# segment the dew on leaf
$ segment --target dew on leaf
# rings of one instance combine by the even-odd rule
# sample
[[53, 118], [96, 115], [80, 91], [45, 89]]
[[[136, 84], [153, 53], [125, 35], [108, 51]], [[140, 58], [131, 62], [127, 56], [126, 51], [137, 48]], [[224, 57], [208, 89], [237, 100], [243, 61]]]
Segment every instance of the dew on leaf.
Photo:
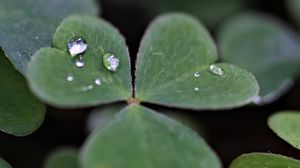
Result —
[[199, 91], [199, 88], [197, 87], [194, 88], [195, 91]]
[[100, 86], [101, 84], [101, 80], [100, 79], [96, 79], [95, 82], [96, 85]]
[[212, 74], [217, 75], [223, 77], [225, 77], [225, 73], [223, 69], [218, 66], [214, 64], [212, 64], [211, 66], [210, 64], [209, 70]]
[[73, 57], [77, 55], [79, 55], [83, 54], [86, 50], [88, 45], [87, 44], [85, 39], [81, 37], [75, 37], [73, 38], [69, 41], [67, 45], [70, 55]]
[[82, 87], [82, 91], [88, 91], [93, 89], [95, 87], [92, 85], [87, 85], [89, 86], [84, 86]]
[[195, 79], [196, 78], [200, 77], [200, 72], [195, 72], [194, 75]]
[[105, 54], [103, 57], [103, 64], [105, 68], [111, 71], [115, 72], [119, 66], [119, 58], [117, 56], [110, 54]]
[[67, 79], [67, 81], [71, 82], [75, 79], [74, 78], [72, 75], [68, 75], [66, 79]]
[[80, 68], [84, 67], [84, 61], [82, 55], [80, 55], [79, 58], [76, 59], [75, 62], [76, 67]]

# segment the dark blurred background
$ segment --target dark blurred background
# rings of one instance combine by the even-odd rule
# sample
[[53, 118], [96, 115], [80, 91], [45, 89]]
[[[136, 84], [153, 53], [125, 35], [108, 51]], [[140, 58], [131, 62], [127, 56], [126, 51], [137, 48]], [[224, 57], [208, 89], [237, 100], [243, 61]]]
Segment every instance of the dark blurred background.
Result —
[[[251, 106], [241, 108], [233, 110], [219, 111], [183, 111], [193, 118], [196, 118], [205, 130], [205, 136], [207, 141], [220, 157], [226, 168], [234, 158], [244, 153], [255, 152], [268, 152], [281, 154], [300, 159], [300, 152], [289, 145], [275, 135], [267, 126], [267, 117], [271, 114], [277, 111], [290, 109], [295, 110], [300, 110], [299, 98], [300, 92], [300, 81], [298, 81], [292, 89], [279, 100], [269, 105], [259, 107]], [[257, 11], [275, 16], [287, 23], [288, 25], [297, 30], [296, 25], [290, 15], [285, 0], [242, 0], [242, 3], [229, 8], [229, 12], [221, 8], [231, 3], [235, 3], [241, 0], [185, 0], [180, 2], [180, 0], [152, 0], [147, 1], [135, 0], [101, 0], [102, 17], [110, 22], [118, 28], [127, 40], [133, 63], [137, 53], [140, 40], [149, 22], [158, 14], [165, 11], [174, 10], [186, 10], [190, 8], [195, 8], [191, 11], [204, 11], [204, 13], [195, 13], [209, 28], [213, 36], [215, 36], [215, 32], [226, 17], [245, 11]], [[86, 128], [86, 119], [92, 109], [65, 110], [49, 107], [45, 121], [39, 130], [30, 136], [19, 138], [0, 132], [0, 142], [1, 155], [16, 168], [41, 168], [46, 157], [50, 152], [62, 146], [69, 146], [80, 147], [88, 135]], [[198, 1], [204, 3], [203, 8], [193, 4]], [[229, 14], [214, 14], [220, 11], [224, 11]], [[183, 2], [190, 5], [186, 7], [181, 4]], [[205, 4], [205, 1], [212, 1], [211, 4]], [[179, 3], [173, 6], [168, 3]], [[158, 107], [150, 105], [153, 109]], [[214, 1], [220, 1], [214, 4]]]

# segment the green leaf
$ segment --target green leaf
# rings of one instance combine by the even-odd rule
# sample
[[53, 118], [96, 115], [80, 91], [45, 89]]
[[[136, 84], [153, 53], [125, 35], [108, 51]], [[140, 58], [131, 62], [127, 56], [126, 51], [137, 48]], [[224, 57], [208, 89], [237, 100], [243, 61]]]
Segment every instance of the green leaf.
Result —
[[79, 168], [80, 166], [78, 154], [77, 150], [76, 150], [72, 148], [61, 148], [51, 154], [47, 159], [44, 167], [47, 168]]
[[12, 168], [6, 161], [1, 158], [0, 159], [0, 168]]
[[293, 146], [298, 149], [300, 149], [300, 112], [292, 111], [283, 111], [281, 112], [273, 114], [269, 119], [268, 122], [269, 127], [280, 137], [287, 142]]
[[298, 75], [300, 64], [300, 44], [299, 37], [291, 30], [282, 23], [274, 18], [254, 13], [250, 13], [246, 14], [240, 15], [229, 20], [222, 28], [219, 34], [219, 38], [222, 60], [232, 63], [253, 73], [257, 80], [260, 86], [260, 95], [263, 101], [258, 103], [269, 103], [277, 99], [290, 88], [293, 83], [294, 78]]
[[[115, 103], [113, 104], [105, 105], [97, 108], [92, 111], [87, 120], [87, 128], [88, 132], [92, 132], [95, 130], [101, 129], [105, 127], [114, 117], [114, 116], [122, 110], [126, 105], [125, 103]], [[204, 128], [200, 125], [198, 120], [192, 120], [195, 119], [187, 115], [187, 112], [181, 110], [166, 108], [160, 108], [156, 111], [158, 111], [171, 118], [191, 128], [196, 131], [201, 133], [201, 136], [205, 135], [204, 134]]]
[[230, 168], [299, 168], [300, 166], [300, 161], [287, 157], [279, 155], [272, 154], [266, 153], [249, 153], [251, 154], [246, 154], [242, 155], [234, 160], [230, 166]]
[[288, 0], [286, 1], [289, 11], [289, 12], [295, 20], [297, 23], [299, 27], [300, 25], [300, 1], [298, 0]]
[[24, 136], [30, 134], [36, 130], [42, 123], [44, 119], [45, 113], [45, 106], [34, 97], [31, 93], [24, 78], [13, 66], [5, 56], [1, 50], [0, 53], [0, 89], [0, 130], [4, 131], [4, 132], [18, 136]]
[[190, 13], [196, 16], [206, 25], [210, 27], [213, 27], [218, 25], [225, 18], [234, 13], [236, 13], [242, 10], [246, 5], [246, 0], [227, 0], [225, 4], [223, 0], [184, 0], [186, 1], [178, 0], [153, 0], [150, 2], [154, 5], [149, 5], [149, 9], [150, 7], [152, 8], [148, 10], [154, 11], [152, 10], [159, 12], [176, 11], [180, 11]]
[[126, 105], [125, 103], [115, 103], [113, 104], [107, 105], [100, 107], [97, 108], [92, 111], [87, 120], [87, 129], [89, 132], [93, 132], [95, 130], [101, 129], [105, 127], [114, 117], [117, 113], [121, 111]]
[[30, 61], [33, 54], [42, 47], [52, 46], [52, 37], [56, 28], [62, 20], [62, 19], [71, 14], [77, 13], [94, 15], [98, 14], [96, 6], [93, 2], [93, 0], [0, 0], [0, 45], [10, 60], [19, 71], [24, 74], [26, 73], [27, 65]]
[[153, 22], [148, 29], [142, 41], [137, 60], [136, 71], [136, 97], [142, 101], [172, 106], [195, 109], [212, 109], [231, 108], [244, 105], [252, 101], [253, 97], [257, 95], [258, 91], [258, 85], [253, 75], [235, 66], [224, 63], [215, 64], [223, 69], [224, 75], [219, 75], [213, 74], [210, 70], [210, 64], [213, 64], [217, 59], [217, 49], [211, 37], [205, 28], [193, 17], [183, 14], [167, 14], [160, 17]]
[[142, 167], [155, 168], [217, 168], [221, 167], [219, 160], [214, 153], [203, 140], [203, 139], [190, 129], [168, 118], [142, 106], [136, 105], [130, 105], [119, 113], [107, 126], [94, 133], [87, 141], [82, 150], [81, 160], [83, 168], [100, 168], [104, 167], [123, 168], [140, 168]]
[[[131, 96], [131, 78], [130, 65], [127, 47], [123, 38], [115, 28], [105, 21], [95, 17], [74, 15], [69, 17], [64, 20], [57, 30], [54, 36], [54, 48], [44, 48], [40, 50], [34, 55], [33, 59], [28, 68], [28, 76], [30, 87], [37, 96], [46, 102], [54, 106], [61, 107], [80, 107], [96, 105], [121, 100], [125, 100]], [[88, 47], [84, 55], [85, 66], [81, 68], [76, 67], [74, 61], [69, 54], [67, 50], [67, 44], [74, 36], [81, 36], [87, 41]], [[120, 65], [117, 72], [112, 72], [103, 67], [102, 58], [105, 53], [110, 53], [119, 57], [120, 61]], [[101, 82], [101, 85], [94, 83], [98, 78]], [[68, 75], [73, 77], [72, 81], [67, 80]]]

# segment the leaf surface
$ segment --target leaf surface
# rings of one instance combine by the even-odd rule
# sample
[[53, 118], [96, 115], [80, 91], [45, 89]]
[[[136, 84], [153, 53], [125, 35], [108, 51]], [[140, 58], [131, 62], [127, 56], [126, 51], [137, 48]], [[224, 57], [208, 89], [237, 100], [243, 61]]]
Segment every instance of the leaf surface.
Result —
[[249, 153], [251, 154], [246, 154], [242, 155], [233, 161], [229, 168], [299, 168], [300, 166], [300, 161], [284, 156], [266, 153]]
[[33, 96], [28, 87], [25, 79], [13, 66], [5, 56], [1, 50], [0, 52], [0, 96], [0, 130], [13, 135], [20, 136], [24, 136], [30, 134], [36, 130], [42, 123], [44, 119], [46, 109], [44, 105]]
[[[28, 70], [28, 76], [30, 87], [36, 95], [47, 103], [59, 107], [82, 107], [98, 105], [105, 103], [128, 99], [131, 95], [131, 77], [129, 56], [125, 41], [118, 31], [111, 25], [105, 21], [95, 17], [75, 15], [65, 19], [58, 28], [54, 36], [54, 48], [44, 48], [38, 51], [33, 58]], [[67, 43], [75, 36], [83, 37], [86, 41], [88, 46], [83, 56], [84, 62], [84, 67], [78, 68], [75, 64], [75, 60], [71, 56], [67, 48]], [[103, 57], [106, 53], [110, 53], [119, 57], [120, 61], [120, 65], [116, 72], [108, 71], [103, 65]]]
[[130, 105], [119, 113], [107, 126], [95, 132], [88, 140], [84, 146], [81, 154], [82, 168], [100, 168], [104, 167], [125, 168], [158, 167], [171, 168], [220, 168], [221, 166], [219, 161], [214, 153], [198, 134], [194, 132], [190, 129], [168, 118], [142, 106], [136, 105]]
[[292, 111], [284, 111], [273, 114], [269, 119], [268, 122], [269, 127], [281, 138], [293, 146], [298, 149], [300, 149], [300, 112]]
[[[242, 69], [226, 63], [215, 63], [217, 60], [217, 49], [211, 37], [205, 28], [193, 17], [183, 14], [168, 14], [161, 16], [152, 23], [148, 29], [142, 41], [139, 52], [136, 67], [136, 97], [142, 101], [176, 107], [196, 109], [214, 109], [231, 108], [244, 105], [250, 102], [258, 93], [258, 84], [252, 74]], [[211, 66], [218, 67], [223, 74], [219, 75], [210, 70]]]

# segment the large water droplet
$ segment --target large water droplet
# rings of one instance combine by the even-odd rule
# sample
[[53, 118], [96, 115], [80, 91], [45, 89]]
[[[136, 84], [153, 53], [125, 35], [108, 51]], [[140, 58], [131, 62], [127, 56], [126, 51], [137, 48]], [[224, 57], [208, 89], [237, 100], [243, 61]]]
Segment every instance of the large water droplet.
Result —
[[67, 81], [71, 82], [75, 79], [74, 78], [72, 75], [68, 75], [66, 79], [67, 79]]
[[214, 64], [210, 65], [209, 69], [211, 73], [213, 73], [215, 75], [222, 76], [220, 77], [225, 77], [225, 73], [223, 69]]
[[101, 84], [101, 80], [100, 79], [96, 79], [95, 82], [96, 85], [100, 86]]
[[80, 55], [75, 61], [75, 63], [76, 67], [80, 68], [84, 67], [84, 61], [82, 56]]
[[111, 71], [114, 71], [115, 72], [119, 66], [119, 58], [117, 56], [110, 54], [105, 54], [103, 57], [103, 64], [105, 68]]
[[200, 77], [200, 72], [195, 72], [194, 75], [195, 79], [196, 78]]
[[67, 46], [70, 54], [71, 54], [72, 58], [73, 57], [77, 55], [83, 54], [86, 50], [88, 45], [87, 44], [85, 39], [81, 37], [75, 37], [73, 38], [69, 41]]

